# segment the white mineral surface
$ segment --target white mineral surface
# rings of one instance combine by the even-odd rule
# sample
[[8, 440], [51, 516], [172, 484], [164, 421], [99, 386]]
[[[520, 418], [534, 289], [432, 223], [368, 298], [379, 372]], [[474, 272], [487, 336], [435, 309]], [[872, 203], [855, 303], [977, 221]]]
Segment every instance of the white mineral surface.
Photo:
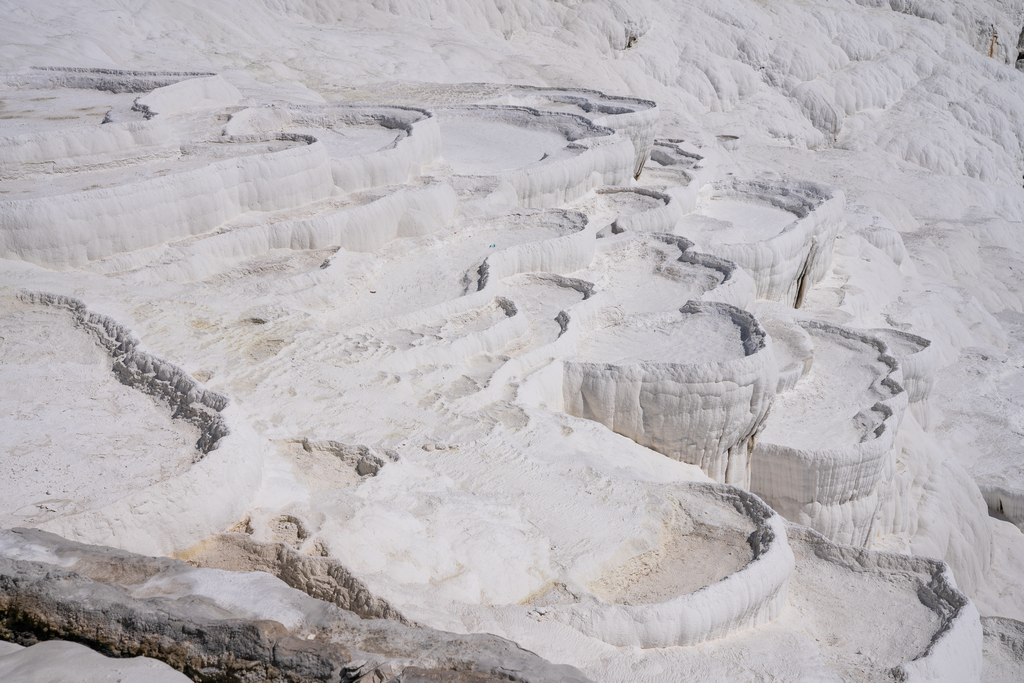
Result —
[[144, 657], [125, 659], [107, 658], [83, 645], [62, 641], [44, 641], [27, 648], [0, 641], [0, 673], [5, 680], [29, 683], [45, 683], [74, 680], [83, 683], [106, 683], [116, 681], [143, 681], [155, 683], [185, 683], [192, 680], [160, 661]]
[[[226, 603], [237, 613], [300, 624], [316, 603], [223, 548], [272, 541], [343, 566], [373, 596], [416, 623], [459, 633], [493, 633], [602, 683], [672, 681], [1024, 681], [1024, 60], [1023, 0], [697, 0], [680, 4], [642, 0], [286, 0], [282, 2], [3, 0], [0, 58], [0, 528], [36, 527], [79, 542], [205, 563], [218, 547], [216, 568], [159, 579], [152, 591]], [[34, 680], [181, 679], [149, 661], [108, 661], [75, 645], [44, 642], [22, 649], [0, 640], [0, 680]], [[6, 544], [2, 556], [60, 564], [41, 549]], [[260, 599], [289, 594], [287, 611]]]

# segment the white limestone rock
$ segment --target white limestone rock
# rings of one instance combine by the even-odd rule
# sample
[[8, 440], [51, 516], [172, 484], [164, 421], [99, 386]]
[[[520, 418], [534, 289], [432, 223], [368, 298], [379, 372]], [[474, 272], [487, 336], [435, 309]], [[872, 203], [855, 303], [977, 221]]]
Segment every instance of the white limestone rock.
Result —
[[358, 105], [322, 105], [251, 107], [233, 114], [224, 129], [224, 134], [232, 138], [260, 137], [272, 133], [288, 133], [312, 135], [324, 143], [331, 158], [333, 179], [336, 186], [344, 192], [354, 192], [375, 187], [400, 184], [420, 176], [423, 167], [435, 161], [440, 154], [441, 139], [436, 117], [429, 111], [408, 107], [388, 106], [370, 107]]
[[[82, 302], [67, 296], [27, 292], [22, 295], [26, 302], [69, 310], [76, 325], [87, 331], [112, 361], [112, 371], [121, 383], [157, 398], [168, 415], [195, 425], [199, 437], [191, 466], [180, 467], [154, 479], [142, 481], [91, 502], [89, 488], [82, 487], [75, 495], [81, 498], [48, 507], [44, 501], [42, 511], [54, 513], [34, 521], [42, 528], [95, 542], [120, 543], [139, 552], [166, 553], [192, 545], [240, 515], [245, 500], [251, 497], [261, 482], [262, 444], [224, 396], [206, 389], [180, 368], [146, 352], [129, 330], [108, 317], [88, 310]], [[75, 489], [76, 483], [68, 482], [62, 485]], [[15, 511], [6, 509], [5, 516]]]
[[1024, 623], [1011, 619], [984, 616], [981, 620], [984, 636], [984, 663], [980, 681], [984, 683], [1011, 683], [1019, 679], [1024, 670]]
[[990, 510], [1000, 515], [1024, 530], [1024, 492], [995, 484], [979, 483], [978, 486]]
[[[563, 386], [565, 409], [571, 415], [596, 420], [611, 429], [670, 457], [700, 466], [712, 479], [745, 487], [750, 484], [749, 453], [766, 417], [779, 380], [770, 339], [752, 315], [740, 309], [723, 304], [690, 301], [678, 313], [628, 317], [586, 339], [578, 351], [580, 358], [565, 361]], [[712, 345], [702, 340], [717, 339]]]
[[649, 199], [655, 206], [634, 212], [617, 216], [610, 226], [613, 234], [630, 231], [636, 231], [673, 234], [677, 222], [682, 214], [677, 201], [670, 195], [654, 190], [639, 188], [608, 188], [598, 190], [598, 194], [613, 195], [624, 198], [633, 195], [636, 200]]
[[[372, 251], [398, 238], [428, 235], [447, 225], [454, 217], [457, 201], [452, 187], [441, 183], [418, 187], [400, 187], [395, 190], [364, 197], [365, 203], [347, 202], [340, 207], [327, 205], [310, 217], [293, 220], [275, 220], [276, 216], [250, 218], [231, 230], [222, 231], [176, 246], [163, 248], [151, 256], [160, 260], [135, 276], [142, 280], [192, 281], [204, 279], [244, 261], [267, 255], [275, 250], [310, 251], [339, 247], [352, 252]], [[110, 260], [109, 269], [135, 269], [146, 256], [145, 252]]]
[[[463, 107], [436, 110], [441, 128], [443, 156], [457, 174], [487, 178], [500, 183], [513, 193], [506, 201], [523, 207], [544, 208], [556, 206], [575, 199], [592, 189], [604, 185], [620, 185], [628, 182], [634, 162], [634, 149], [629, 139], [576, 115], [545, 112], [525, 107], [492, 107], [467, 105]], [[521, 133], [511, 132], [516, 128], [522, 129]]]
[[701, 249], [735, 262], [749, 272], [757, 284], [758, 297], [786, 303], [798, 308], [806, 291], [823, 278], [831, 265], [833, 244], [841, 224], [845, 201], [845, 195], [838, 189], [811, 182], [751, 181], [720, 181], [704, 196], [695, 213], [685, 217], [680, 228], [681, 233], [694, 240]]
[[896, 434], [909, 401], [903, 386], [900, 366], [883, 341], [866, 333], [821, 322], [810, 321], [801, 323], [814, 341], [814, 360], [810, 374], [791, 391], [777, 397], [771, 414], [753, 452], [750, 488], [790, 521], [805, 524], [834, 541], [869, 547], [875, 534], [875, 519], [888, 492], [888, 477], [894, 465]]
[[460, 83], [434, 87], [418, 84], [407, 91], [403, 88], [397, 88], [390, 93], [399, 100], [419, 103], [455, 104], [513, 105], [544, 111], [568, 113], [585, 117], [596, 125], [612, 129], [632, 142], [634, 150], [633, 177], [639, 177], [649, 156], [660, 121], [660, 110], [653, 100], [619, 95], [581, 88], [544, 87], [491, 83]]
[[[876, 552], [830, 542], [812, 529], [791, 524], [786, 528], [797, 563], [790, 582], [790, 606], [795, 610], [782, 618], [780, 623], [794, 626], [824, 645], [821, 650], [834, 669], [845, 678], [864, 675], [868, 680], [951, 681], [978, 680], [983, 665], [979, 645], [983, 633], [975, 605], [959, 590], [947, 564], [923, 557]], [[899, 621], [903, 628], [891, 629], [892, 621]], [[796, 613], [801, 615], [804, 624], [797, 626]], [[837, 612], [845, 616], [841, 620], [831, 616]]]
[[558, 274], [567, 274], [585, 269], [593, 261], [596, 245], [596, 228], [585, 215], [577, 212], [556, 213], [554, 226], [558, 236], [545, 240], [539, 240], [513, 246], [487, 257], [478, 269], [477, 289], [482, 291], [491, 281], [498, 281], [517, 274], [543, 272]]
[[876, 328], [869, 331], [881, 339], [888, 345], [893, 356], [899, 361], [903, 375], [902, 383], [908, 394], [908, 399], [911, 404], [927, 400], [933, 389], [940, 360], [938, 351], [928, 339], [902, 331], [888, 328]]
[[135, 107], [144, 113], [148, 118], [160, 115], [168, 117], [199, 109], [218, 109], [237, 104], [243, 98], [238, 89], [220, 75], [188, 79], [169, 85], [158, 88], [138, 98], [135, 103]]
[[204, 168], [107, 189], [90, 190], [51, 197], [0, 202], [0, 256], [20, 259], [57, 269], [75, 268], [94, 260], [206, 232], [247, 211], [272, 211], [304, 204], [328, 197], [334, 187], [328, 155], [322, 145], [310, 139], [285, 150], [217, 162]]

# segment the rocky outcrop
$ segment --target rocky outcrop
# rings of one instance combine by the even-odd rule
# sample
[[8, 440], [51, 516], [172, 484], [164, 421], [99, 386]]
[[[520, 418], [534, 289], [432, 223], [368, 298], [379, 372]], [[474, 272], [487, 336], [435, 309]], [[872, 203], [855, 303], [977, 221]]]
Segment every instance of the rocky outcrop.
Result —
[[407, 624], [411, 623], [388, 602], [372, 594], [363, 582], [357, 578], [341, 563], [329, 557], [314, 557], [298, 551], [283, 543], [270, 543], [258, 541], [242, 533], [216, 534], [183, 555], [187, 562], [195, 567], [239, 571], [262, 571], [281, 579], [284, 583], [317, 599], [335, 604], [364, 618], [376, 618], [390, 619]]
[[178, 560], [140, 556], [109, 548], [79, 544], [38, 530], [21, 529], [0, 532], [0, 639], [27, 645], [50, 639], [74, 640], [111, 656], [148, 656], [165, 662], [196, 680], [254, 683], [265, 681], [382, 683], [386, 681], [510, 681], [584, 683], [587, 679], [572, 667], [552, 665], [506, 640], [490, 635], [458, 635], [383, 619], [362, 619], [355, 614], [304, 595], [263, 574], [227, 572], [193, 568]]

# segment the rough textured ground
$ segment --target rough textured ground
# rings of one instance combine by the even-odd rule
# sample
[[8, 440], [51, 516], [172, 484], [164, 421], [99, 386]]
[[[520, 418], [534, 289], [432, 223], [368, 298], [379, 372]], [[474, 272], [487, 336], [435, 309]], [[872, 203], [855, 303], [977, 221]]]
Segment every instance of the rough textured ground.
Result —
[[[1024, 190], [1024, 80], [1018, 59], [1024, 7], [1018, 0], [761, 2], [359, 0], [216, 5], [8, 1], [0, 50], [0, 381], [0, 526], [36, 525], [68, 538], [230, 571], [216, 586], [247, 616], [269, 608], [241, 587], [263, 570], [320, 601], [274, 616], [288, 632], [309, 608], [390, 617], [448, 633], [495, 633], [596, 680], [941, 680], [1012, 679], [1022, 665], [1007, 622], [1024, 616], [1024, 488], [1019, 449]], [[826, 535], [904, 557], [813, 541], [707, 480], [747, 487], [752, 456], [780, 434], [798, 446], [777, 469], [791, 479], [776, 509]], [[867, 335], [884, 328], [928, 339], [930, 359], [907, 387], [933, 386], [910, 401], [898, 368], [794, 330], [822, 320]], [[715, 304], [757, 320], [778, 340], [728, 337], [714, 324], [617, 336], [629, 320], [669, 321], [688, 308]], [[583, 389], [566, 394], [568, 368], [599, 346]], [[179, 594], [182, 618], [206, 617], [207, 602]], [[394, 669], [378, 679], [429, 680], [435, 674]], [[829, 448], [864, 457], [829, 470]], [[251, 637], [292, 641], [273, 626]]]

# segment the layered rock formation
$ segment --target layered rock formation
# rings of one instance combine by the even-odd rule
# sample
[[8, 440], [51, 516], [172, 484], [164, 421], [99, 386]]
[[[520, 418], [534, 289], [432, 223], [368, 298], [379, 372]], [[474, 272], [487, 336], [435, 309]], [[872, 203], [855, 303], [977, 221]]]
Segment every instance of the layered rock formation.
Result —
[[[994, 26], [1005, 33], [1007, 6], [643, 2], [253, 5], [223, 21], [223, 8], [195, 8], [207, 31], [158, 1], [103, 30], [111, 33], [101, 50], [68, 21], [91, 27], [94, 13], [70, 3], [22, 8], [7, 17], [27, 38], [3, 46], [24, 67], [0, 75], [0, 374], [13, 390], [3, 400], [2, 452], [13, 474], [0, 488], [0, 637], [31, 647], [3, 655], [0, 666], [41, 667], [48, 640], [70, 639], [106, 655], [155, 657], [196, 680], [1012, 680], [1020, 666], [1020, 469], [1013, 463], [1019, 389], [1019, 95]], [[106, 67], [132, 57], [156, 72]], [[153, 39], [141, 47], [123, 30], [129, 23]]]

